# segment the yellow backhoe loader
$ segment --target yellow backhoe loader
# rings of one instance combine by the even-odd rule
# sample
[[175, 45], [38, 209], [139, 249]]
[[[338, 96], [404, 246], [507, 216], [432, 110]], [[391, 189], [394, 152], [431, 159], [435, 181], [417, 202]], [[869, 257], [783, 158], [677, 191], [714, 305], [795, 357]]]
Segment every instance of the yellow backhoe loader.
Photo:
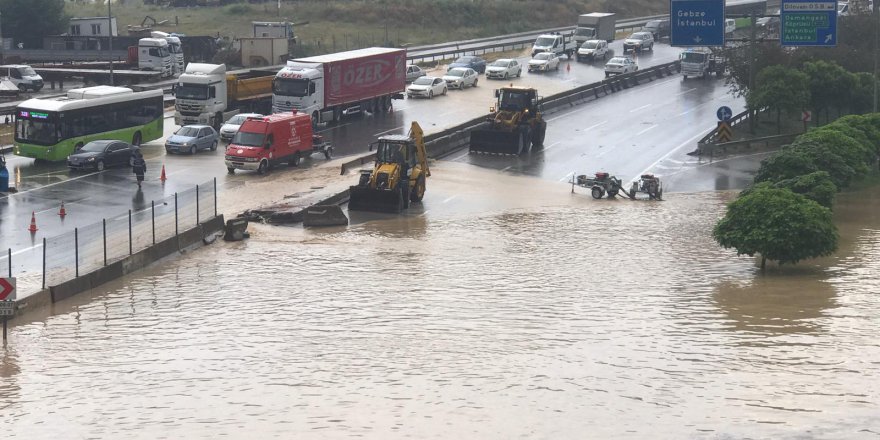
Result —
[[422, 200], [426, 189], [426, 178], [431, 175], [428, 165], [422, 129], [417, 122], [412, 122], [409, 135], [388, 135], [380, 137], [370, 148], [376, 147], [376, 159], [372, 170], [362, 170], [358, 185], [350, 187], [349, 210], [399, 213], [409, 207], [410, 202], [418, 202]]
[[540, 99], [535, 88], [519, 87], [512, 86], [496, 89], [495, 94], [497, 100], [496, 105], [490, 108], [491, 114], [488, 118], [488, 126], [470, 131], [469, 151], [473, 153], [480, 153], [518, 155], [527, 152], [530, 146], [537, 149], [543, 145], [546, 129], [546, 123], [543, 119], [541, 112]]

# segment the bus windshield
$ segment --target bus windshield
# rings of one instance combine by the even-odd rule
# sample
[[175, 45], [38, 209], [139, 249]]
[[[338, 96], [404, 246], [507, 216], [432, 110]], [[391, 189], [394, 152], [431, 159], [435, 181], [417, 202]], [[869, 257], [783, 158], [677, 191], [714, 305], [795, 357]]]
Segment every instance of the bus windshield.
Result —
[[230, 144], [241, 146], [260, 147], [264, 145], [264, 141], [265, 135], [262, 133], [256, 133], [238, 131], [234, 136]]
[[309, 79], [294, 79], [276, 78], [273, 84], [273, 92], [278, 95], [300, 97], [309, 96]]
[[205, 85], [199, 85], [180, 83], [175, 90], [175, 94], [176, 98], [181, 99], [204, 100], [208, 100], [208, 87]]
[[[16, 139], [25, 142], [46, 145], [50, 145], [58, 142], [58, 127], [55, 117], [50, 118], [48, 114], [42, 113], [37, 113], [24, 111], [18, 113], [16, 120]], [[29, 114], [29, 116], [22, 116], [25, 114]]]

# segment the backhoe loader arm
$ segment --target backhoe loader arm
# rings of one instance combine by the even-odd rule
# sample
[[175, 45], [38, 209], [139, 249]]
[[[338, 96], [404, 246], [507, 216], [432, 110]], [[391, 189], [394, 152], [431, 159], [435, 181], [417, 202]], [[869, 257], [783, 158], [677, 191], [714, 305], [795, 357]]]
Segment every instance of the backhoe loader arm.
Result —
[[413, 121], [411, 125], [409, 136], [414, 140], [416, 147], [418, 160], [427, 177], [431, 176], [430, 170], [428, 165], [426, 147], [424, 141], [424, 136], [423, 131], [417, 122]]

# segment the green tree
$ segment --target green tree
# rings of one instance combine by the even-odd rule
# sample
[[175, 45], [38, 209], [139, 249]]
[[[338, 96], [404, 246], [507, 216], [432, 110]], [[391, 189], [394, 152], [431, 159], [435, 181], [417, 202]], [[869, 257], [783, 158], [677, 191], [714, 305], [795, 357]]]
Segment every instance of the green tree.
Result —
[[778, 182], [783, 180], [795, 178], [801, 175], [809, 174], [820, 170], [810, 157], [799, 150], [789, 146], [762, 161], [754, 179], [755, 183], [766, 182]]
[[807, 75], [793, 68], [778, 65], [765, 68], [758, 73], [756, 81], [756, 89], [749, 92], [746, 97], [749, 108], [755, 111], [765, 107], [777, 110], [777, 128], [781, 133], [781, 111], [801, 111], [810, 100], [809, 79]]
[[852, 91], [851, 95], [850, 109], [853, 113], [860, 114], [871, 112], [873, 108], [873, 97], [874, 79], [872, 73], [863, 72], [855, 73], [856, 79], [855, 87]]
[[858, 173], [864, 173], [868, 171], [868, 166], [873, 160], [875, 156], [874, 149], [870, 144], [864, 134], [857, 130], [842, 125], [834, 127], [829, 125], [818, 129], [814, 129], [798, 137], [793, 144], [795, 146], [807, 143], [822, 145], [843, 159], [847, 165]]
[[787, 179], [777, 182], [774, 187], [788, 189], [797, 194], [799, 194], [827, 208], [832, 208], [833, 202], [837, 189], [828, 173], [823, 171], [819, 171], [808, 174], [799, 176], [791, 179]]
[[765, 268], [766, 260], [777, 261], [781, 264], [794, 264], [805, 259], [829, 255], [837, 249], [838, 233], [832, 219], [832, 211], [803, 196], [786, 189], [774, 188], [768, 185], [755, 188], [729, 205], [727, 213], [716, 225], [713, 231], [713, 237], [722, 247], [735, 249], [739, 255], [761, 255], [761, 269]]
[[856, 176], [857, 172], [837, 150], [831, 145], [812, 139], [803, 139], [799, 138], [790, 147], [794, 149], [809, 159], [815, 166], [818, 171], [826, 171], [831, 177], [835, 184], [839, 188], [844, 188], [848, 187], [853, 178]]
[[815, 122], [818, 127], [819, 120], [818, 115], [824, 110], [827, 124], [829, 120], [829, 108], [836, 108], [839, 115], [842, 108], [850, 107], [851, 93], [856, 85], [857, 77], [835, 63], [820, 60], [804, 63], [801, 70], [809, 76], [810, 104], [816, 114]]
[[[749, 67], [751, 60], [749, 46], [744, 44], [727, 47], [723, 52], [728, 62], [728, 69], [729, 73], [726, 82], [732, 93], [738, 97], [747, 95], [749, 91]], [[759, 72], [770, 66], [779, 65], [787, 66], [794, 65], [794, 55], [777, 44], [758, 44], [756, 48], [755, 72]]]
[[17, 42], [23, 42], [25, 48], [41, 48], [44, 36], [61, 34], [67, 30], [69, 19], [65, 13], [63, 0], [0, 0], [0, 10], [2, 10], [2, 29], [4, 37], [11, 37]]

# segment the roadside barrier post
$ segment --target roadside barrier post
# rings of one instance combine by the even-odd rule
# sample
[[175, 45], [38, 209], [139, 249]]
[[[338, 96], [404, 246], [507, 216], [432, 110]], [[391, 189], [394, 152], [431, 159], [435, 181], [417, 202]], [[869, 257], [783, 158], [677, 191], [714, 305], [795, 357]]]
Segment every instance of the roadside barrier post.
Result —
[[46, 287], [46, 255], [47, 249], [46, 251], [47, 243], [45, 236], [43, 239], [43, 244], [42, 267], [42, 288], [45, 289]]
[[132, 232], [132, 213], [131, 209], [129, 209], [128, 214], [128, 221], [129, 243], [129, 247], [130, 255], [134, 254], [133, 253]]
[[104, 266], [108, 265], [107, 264], [107, 247], [106, 226], [106, 218], [102, 219], [102, 224], [103, 246], [103, 258]]
[[178, 228], [178, 194], [179, 193], [175, 192], [174, 197], [175, 218], [175, 237], [179, 235]]
[[198, 225], [200, 220], [200, 216], [199, 209], [200, 206], [199, 201], [199, 186], [197, 183], [196, 188], [196, 225]]
[[152, 239], [152, 243], [154, 246], [156, 242], [155, 223], [155, 202], [151, 200], [151, 219]]
[[78, 228], [74, 228], [74, 234], [75, 242], [74, 240], [75, 250], [75, 277], [79, 278], [79, 274], [78, 241]]

